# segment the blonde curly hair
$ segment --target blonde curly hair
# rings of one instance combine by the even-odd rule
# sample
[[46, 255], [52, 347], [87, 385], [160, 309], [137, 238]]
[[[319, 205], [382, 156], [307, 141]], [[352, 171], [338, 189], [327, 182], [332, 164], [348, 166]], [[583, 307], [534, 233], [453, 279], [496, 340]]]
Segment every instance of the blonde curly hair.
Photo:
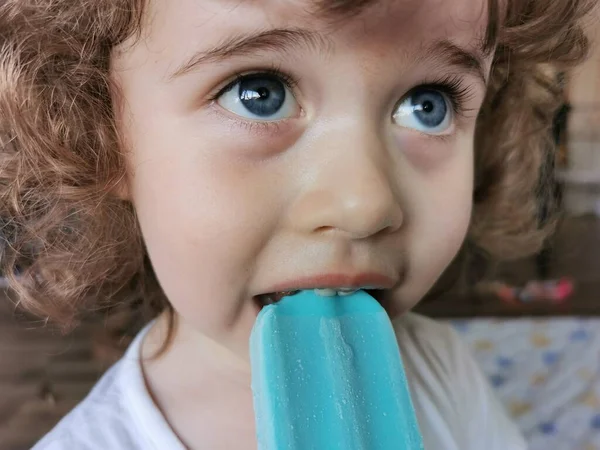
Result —
[[[84, 313], [120, 305], [148, 308], [150, 318], [169, 307], [150, 266], [132, 204], [111, 195], [127, 171], [111, 103], [110, 61], [112, 48], [140, 33], [145, 0], [3, 0], [0, 10], [0, 270], [9, 277], [20, 304], [28, 310], [68, 327], [75, 325]], [[539, 228], [536, 213], [536, 188], [542, 160], [549, 147], [551, 120], [562, 99], [552, 72], [569, 70], [585, 57], [588, 44], [580, 23], [592, 6], [591, 0], [489, 0], [489, 24], [486, 41], [494, 55], [487, 95], [479, 116], [475, 137], [476, 159], [476, 186], [473, 194], [474, 206], [469, 242], [496, 258], [510, 258], [531, 253], [539, 247], [547, 231]], [[317, 6], [325, 13], [338, 16], [356, 13], [371, 0], [319, 0]], [[21, 270], [23, 277], [14, 277]]]

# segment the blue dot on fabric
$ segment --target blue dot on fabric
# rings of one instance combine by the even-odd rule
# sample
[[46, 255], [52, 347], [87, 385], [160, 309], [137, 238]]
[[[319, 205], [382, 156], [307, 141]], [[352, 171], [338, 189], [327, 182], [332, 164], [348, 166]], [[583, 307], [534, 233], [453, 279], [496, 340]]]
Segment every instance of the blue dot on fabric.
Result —
[[490, 380], [493, 386], [495, 387], [499, 387], [503, 385], [506, 381], [506, 378], [501, 375], [492, 375], [490, 378]]
[[598, 415], [593, 416], [591, 420], [591, 427], [595, 429], [600, 429], [600, 414], [596, 414]]
[[539, 427], [540, 431], [544, 434], [550, 435], [555, 433], [556, 431], [556, 427], [554, 423], [552, 422], [544, 422], [539, 425]]
[[505, 369], [510, 367], [513, 365], [513, 361], [511, 358], [505, 357], [498, 357], [496, 362], [498, 366]]
[[553, 365], [559, 360], [560, 356], [558, 352], [551, 351], [549, 352], [545, 352], [542, 356], [543, 360], [546, 365]]
[[575, 341], [586, 341], [588, 340], [590, 336], [588, 331], [584, 329], [580, 329], [573, 331], [570, 336], [570, 340]]
[[469, 327], [469, 323], [466, 321], [462, 320], [458, 320], [453, 322], [454, 328], [460, 332], [464, 332], [468, 331]]

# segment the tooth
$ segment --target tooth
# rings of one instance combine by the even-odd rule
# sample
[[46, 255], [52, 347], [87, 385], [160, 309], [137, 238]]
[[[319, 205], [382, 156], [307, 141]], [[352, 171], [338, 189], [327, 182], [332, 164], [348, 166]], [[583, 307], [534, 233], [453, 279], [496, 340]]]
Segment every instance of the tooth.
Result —
[[331, 297], [336, 296], [337, 292], [335, 289], [331, 289], [325, 288], [327, 289], [314, 289], [315, 293], [320, 296], [327, 297]]
[[358, 291], [356, 290], [358, 289], [353, 289], [351, 290], [338, 290], [338, 295], [341, 296], [348, 296], [353, 294]]

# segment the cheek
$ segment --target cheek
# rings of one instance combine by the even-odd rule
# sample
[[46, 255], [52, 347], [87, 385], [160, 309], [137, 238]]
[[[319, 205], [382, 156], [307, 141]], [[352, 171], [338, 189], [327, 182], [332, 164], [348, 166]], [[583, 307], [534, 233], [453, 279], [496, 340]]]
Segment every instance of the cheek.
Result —
[[196, 177], [176, 169], [168, 164], [158, 164], [155, 169], [150, 163], [134, 177], [134, 203], [146, 245], [157, 276], [167, 295], [177, 309], [191, 302], [200, 308], [204, 298], [213, 298], [217, 293], [216, 286], [228, 286], [228, 276], [237, 259], [233, 257], [237, 251], [239, 260], [244, 248], [233, 229], [243, 220], [244, 210], [235, 208], [242, 205], [228, 203], [229, 208], [224, 207], [227, 203], [217, 202], [218, 193], [224, 191], [216, 184], [212, 184], [210, 179], [203, 179], [204, 183], [199, 183]]
[[471, 216], [473, 179], [472, 150], [469, 145], [465, 146], [444, 164], [429, 172], [421, 173], [420, 181], [415, 184], [414, 200], [411, 204], [408, 241], [410, 258], [409, 284], [411, 293], [411, 300], [414, 304], [427, 292], [450, 263], [460, 248], [468, 230]]
[[221, 184], [200, 185], [192, 180], [186, 185], [186, 177], [168, 178], [172, 184], [165, 183], [164, 190], [153, 196], [143, 188], [152, 178], [149, 170], [146, 175], [136, 178], [137, 190], [144, 193], [134, 198], [144, 238], [150, 259], [159, 282], [168, 299], [178, 314], [197, 329], [216, 339], [220, 339], [236, 324], [249, 324], [253, 313], [253, 305], [247, 301], [247, 282], [252, 273], [252, 263], [264, 242], [262, 231], [247, 225], [257, 223], [258, 219], [253, 213], [252, 203], [244, 191], [232, 196], [234, 187]]
[[464, 165], [468, 163], [465, 159], [465, 154], [470, 153], [464, 137], [467, 133], [460, 132], [447, 136], [435, 136], [423, 137], [419, 132], [412, 130], [404, 130], [394, 136], [394, 144], [401, 152], [410, 166], [423, 177], [424, 181], [428, 183], [434, 183], [438, 180], [447, 183], [452, 180], [454, 171], [465, 171]]
[[248, 171], [248, 165], [235, 159], [222, 159], [213, 156], [217, 153], [210, 151], [211, 143], [205, 141], [203, 146], [180, 140], [177, 147], [169, 146], [157, 139], [140, 139], [136, 146], [138, 164], [132, 179], [133, 200], [150, 258], [159, 281], [168, 298], [179, 313], [193, 322], [200, 329], [214, 334], [224, 323], [232, 323], [239, 308], [246, 284], [251, 272], [251, 263], [264, 245], [270, 231], [271, 212], [275, 211], [272, 184], [257, 171]]
[[[436, 197], [431, 196], [428, 205], [424, 206], [421, 212], [420, 227], [416, 230], [415, 243], [415, 265], [421, 266], [419, 272], [424, 274], [424, 284], [432, 285], [454, 257], [460, 248], [468, 230], [471, 213], [471, 199], [470, 192], [461, 190], [454, 191], [449, 187], [445, 187], [448, 189]], [[426, 285], [425, 289], [431, 287]]]

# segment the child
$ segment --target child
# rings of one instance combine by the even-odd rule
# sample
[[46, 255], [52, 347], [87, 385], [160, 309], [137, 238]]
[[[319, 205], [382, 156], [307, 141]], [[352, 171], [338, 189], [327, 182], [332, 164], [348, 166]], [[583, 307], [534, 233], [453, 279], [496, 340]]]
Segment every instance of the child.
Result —
[[[407, 312], [424, 296], [459, 251], [464, 242], [497, 257], [513, 257], [536, 251], [545, 234], [537, 229], [534, 187], [558, 95], [551, 81], [553, 69], [568, 70], [583, 58], [587, 45], [579, 24], [590, 5], [572, 0], [296, 0], [292, 1], [168, 0], [4, 0], [0, 8], [0, 210], [3, 272], [9, 276], [24, 308], [69, 327], [87, 311], [140, 301], [157, 315], [136, 337], [123, 359], [110, 369], [86, 399], [34, 448], [38, 450], [79, 449], [256, 449], [248, 356], [248, 337], [259, 308], [281, 291], [305, 288], [377, 288], [376, 296], [394, 320], [426, 449], [523, 449], [526, 444], [497, 403], [471, 357], [448, 328]], [[12, 275], [17, 265], [23, 272], [18, 279]]]

